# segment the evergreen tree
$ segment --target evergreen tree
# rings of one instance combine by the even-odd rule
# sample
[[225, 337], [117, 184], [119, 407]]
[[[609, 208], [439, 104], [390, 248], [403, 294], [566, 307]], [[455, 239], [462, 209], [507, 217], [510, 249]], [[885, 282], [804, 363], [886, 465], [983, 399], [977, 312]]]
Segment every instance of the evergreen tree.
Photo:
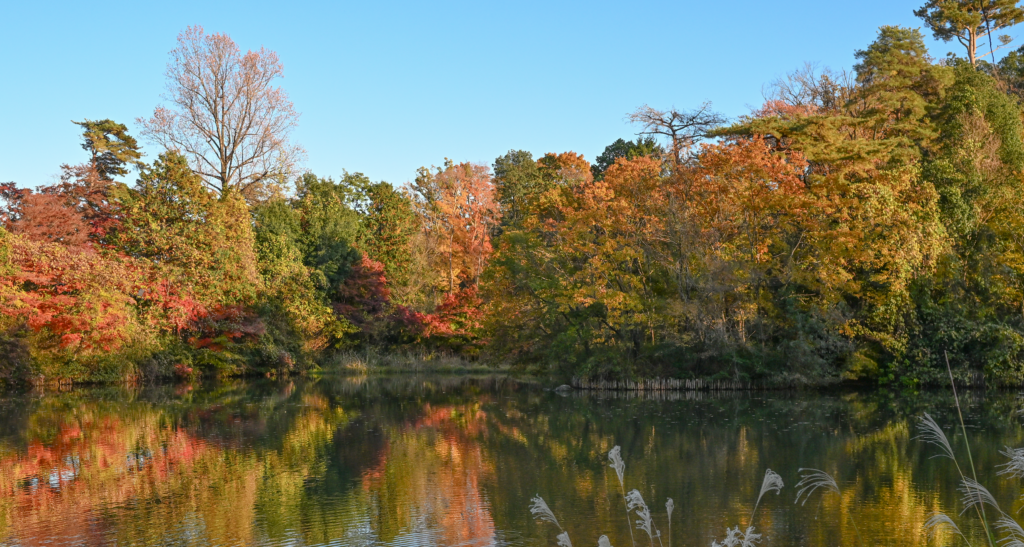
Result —
[[336, 183], [330, 178], [319, 178], [311, 173], [305, 173], [299, 181], [296, 203], [302, 229], [299, 242], [305, 264], [314, 270], [318, 284], [322, 290], [336, 290], [347, 275], [350, 267], [361, 257], [353, 246], [358, 234], [359, 226], [359, 216], [345, 202], [346, 188]]
[[386, 278], [390, 284], [404, 285], [408, 281], [409, 267], [411, 260], [410, 241], [417, 229], [416, 218], [411, 199], [388, 183], [381, 182], [370, 187], [367, 192], [369, 204], [360, 229], [359, 247], [367, 253], [370, 258], [382, 264]]
[[[955, 39], [965, 48], [968, 60], [972, 66], [976, 66], [981, 58], [990, 55], [993, 63], [995, 51], [1009, 44], [1011, 37], [1003, 35], [999, 37], [1000, 47], [993, 47], [992, 34], [1024, 21], [1024, 11], [1017, 6], [1017, 0], [929, 0], [926, 4], [914, 12], [933, 32], [935, 38], [947, 42]], [[987, 38], [989, 49], [989, 54], [979, 55], [979, 49], [983, 47], [980, 42]]]
[[612, 166], [618, 158], [632, 159], [643, 156], [661, 157], [664, 153], [663, 148], [658, 144], [654, 137], [649, 135], [640, 137], [635, 141], [626, 141], [620, 138], [606, 147], [602, 154], [597, 157], [591, 168], [594, 179], [601, 180], [608, 168]]
[[164, 267], [175, 283], [189, 287], [202, 297], [201, 301], [212, 304], [245, 302], [251, 300], [259, 284], [250, 214], [244, 201], [235, 191], [217, 198], [207, 191], [200, 177], [194, 174], [183, 156], [172, 151], [160, 155], [151, 167], [143, 169], [134, 188], [118, 184], [111, 190], [112, 200], [117, 203], [120, 222], [108, 233], [108, 240], [115, 249], [132, 257], [143, 258]]
[[506, 227], [519, 225], [529, 213], [531, 200], [545, 187], [537, 165], [530, 152], [521, 150], [510, 150], [507, 154], [496, 159], [493, 165], [495, 192], [501, 218], [501, 225]]
[[82, 148], [90, 153], [92, 162], [101, 178], [109, 180], [116, 176], [128, 175], [128, 166], [140, 168], [142, 155], [136, 140], [128, 134], [126, 126], [108, 119], [97, 121], [86, 120], [81, 122], [72, 122], [83, 128], [83, 141]]
[[861, 105], [860, 117], [867, 120], [868, 137], [874, 139], [893, 139], [894, 157], [909, 158], [919, 155], [919, 150], [926, 147], [929, 141], [935, 137], [935, 131], [927, 117], [928, 105], [937, 100], [943, 87], [938, 68], [932, 66], [920, 30], [893, 26], [884, 26], [879, 29], [877, 39], [865, 49], [854, 53], [859, 62], [854, 66], [860, 88], [856, 99]]
[[1009, 91], [1014, 94], [1019, 98], [1024, 99], [1024, 46], [1008, 53], [1004, 58], [999, 61], [997, 70], [992, 71], [993, 75], [1003, 82], [1007, 86]]

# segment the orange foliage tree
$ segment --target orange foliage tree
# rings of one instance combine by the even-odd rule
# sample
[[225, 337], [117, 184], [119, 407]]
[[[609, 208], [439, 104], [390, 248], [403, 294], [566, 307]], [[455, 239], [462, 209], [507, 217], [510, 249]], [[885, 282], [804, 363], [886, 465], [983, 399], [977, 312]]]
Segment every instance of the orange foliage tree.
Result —
[[434, 264], [446, 286], [445, 294], [452, 294], [461, 286], [476, 285], [492, 250], [490, 232], [497, 219], [497, 211], [490, 171], [487, 166], [467, 163], [455, 164], [447, 160], [443, 169], [438, 167], [434, 173], [423, 167], [411, 188], [418, 199], [416, 204], [422, 220], [422, 226], [429, 236], [433, 248]]

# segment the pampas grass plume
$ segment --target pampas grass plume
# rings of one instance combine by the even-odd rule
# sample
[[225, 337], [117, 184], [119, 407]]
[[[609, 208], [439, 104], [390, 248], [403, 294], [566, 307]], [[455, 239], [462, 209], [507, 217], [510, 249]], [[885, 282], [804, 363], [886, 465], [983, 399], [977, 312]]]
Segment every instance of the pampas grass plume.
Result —
[[820, 487], [839, 494], [840, 490], [834, 479], [827, 473], [821, 470], [800, 468], [801, 479], [796, 486], [798, 489], [797, 497], [795, 503], [800, 502], [800, 498], [804, 497], [803, 506], [814, 491]]

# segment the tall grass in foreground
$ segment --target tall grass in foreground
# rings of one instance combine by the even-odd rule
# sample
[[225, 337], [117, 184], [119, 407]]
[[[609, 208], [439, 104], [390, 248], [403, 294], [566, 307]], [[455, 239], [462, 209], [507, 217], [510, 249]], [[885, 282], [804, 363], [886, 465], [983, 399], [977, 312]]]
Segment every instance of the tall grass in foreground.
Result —
[[[631, 519], [630, 512], [636, 514], [635, 528], [648, 534], [649, 546], [653, 546], [656, 538], [660, 547], [665, 546], [650, 509], [638, 489], [633, 489], [626, 493], [624, 483], [625, 463], [621, 456], [621, 447], [617, 445], [608, 452], [611, 469], [615, 470], [623, 497], [627, 520]], [[759, 505], [765, 494], [773, 491], [778, 495], [784, 486], [781, 476], [770, 469], [767, 469], [746, 530], [741, 531], [739, 525], [734, 528], [727, 528], [725, 540], [720, 544], [716, 541], [712, 543], [713, 547], [751, 547], [761, 541], [761, 535], [756, 533], [753, 523]], [[560, 532], [556, 537], [559, 547], [572, 547], [568, 533], [563, 529], [545, 501], [538, 495], [531, 499], [530, 511], [536, 519], [554, 524], [559, 528]], [[667, 498], [665, 505], [668, 529], [668, 545], [671, 547], [671, 536], [672, 516], [675, 505], [672, 498]], [[598, 542], [599, 547], [613, 547], [607, 535], [601, 535]], [[630, 522], [630, 542], [635, 546], [632, 522]]]
[[[989, 505], [1001, 515], [997, 521], [997, 528], [1011, 533], [1000, 541], [1004, 546], [1015, 547], [1019, 544], [1024, 547], [1024, 543], [1013, 539], [1013, 528], [1020, 529], [1019, 525], [1000, 509], [997, 502], [989, 491], [978, 482], [976, 469], [974, 464], [961, 407], [947, 354], [943, 352], [952, 387], [952, 391], [963, 436], [972, 477], [966, 476], [945, 433], [930, 415], [926, 413], [919, 420], [922, 433], [916, 437], [939, 448], [940, 452], [936, 457], [947, 457], [953, 461], [961, 479], [958, 490], [962, 495], [961, 503], [965, 506], [959, 516], [973, 508], [981, 521], [989, 546], [995, 547], [993, 529], [984, 506]], [[937, 513], [925, 523], [930, 535], [934, 535], [934, 530], [940, 527], [949, 527], [969, 545], [970, 543], [953, 520], [943, 513]], [[1007, 448], [1010, 453], [1012, 466], [1014, 452]]]
[[[968, 469], [962, 467], [952, 444], [940, 425], [927, 413], [918, 418], [918, 435], [914, 438], [938, 448], [938, 453], [931, 457], [944, 457], [952, 460], [960, 477], [959, 491], [962, 508], [958, 517], [970, 514], [978, 516], [989, 547], [1024, 547], [1024, 527], [1002, 509], [992, 493], [979, 482], [971, 453], [969, 440], [955, 385], [952, 392], [964, 440]], [[664, 547], [659, 529], [649, 508], [637, 488], [627, 491], [625, 487], [625, 463], [618, 445], [608, 453], [611, 468], [615, 471], [619, 483], [630, 531], [630, 542], [635, 547], [634, 527], [645, 532], [652, 547], [656, 538], [660, 547]], [[761, 543], [763, 538], [754, 525], [758, 508], [767, 492], [775, 492], [778, 496], [784, 487], [782, 476], [767, 468], [762, 484], [745, 529], [738, 524], [734, 527], [727, 527], [723, 541], [713, 540], [712, 547], [753, 547]], [[794, 503], [803, 506], [818, 491], [820, 495], [841, 494], [840, 486], [831, 474], [818, 469], [800, 468]], [[969, 547], [974, 547], [953, 518], [938, 511], [925, 522], [923, 531], [930, 540], [941, 529], [947, 529], [957, 536]], [[556, 525], [559, 529], [557, 544], [561, 547], [572, 547], [568, 532], [562, 528], [548, 506], [539, 495], [532, 499], [530, 510], [536, 518]], [[1024, 478], [1024, 448], [1006, 448], [1001, 453], [1008, 459], [1007, 463], [1000, 465], [997, 474], [1015, 479]], [[668, 535], [667, 544], [671, 547], [673, 500], [669, 497], [665, 504]], [[865, 544], [853, 515], [848, 515], [860, 544]], [[598, 547], [612, 547], [611, 540], [603, 534], [598, 541]]]

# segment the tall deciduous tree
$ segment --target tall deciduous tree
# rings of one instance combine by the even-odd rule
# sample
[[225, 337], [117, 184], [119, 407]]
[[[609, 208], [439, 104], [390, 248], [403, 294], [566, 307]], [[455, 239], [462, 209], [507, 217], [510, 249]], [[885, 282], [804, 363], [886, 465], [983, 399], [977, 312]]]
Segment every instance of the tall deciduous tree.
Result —
[[[993, 34], [1024, 21], [1024, 11], [1018, 5], [1017, 0], [929, 0], [925, 5], [914, 11], [915, 15], [923, 19], [925, 23], [933, 32], [936, 38], [947, 42], [955, 39], [965, 48], [969, 62], [975, 66], [982, 57], [991, 56], [990, 61], [994, 62], [994, 52], [1009, 44], [1011, 38], [1005, 35], [999, 37], [1000, 47], [993, 47], [991, 38]], [[979, 56], [979, 42], [987, 38], [989, 43], [989, 52]]]
[[657, 110], [645, 104], [627, 117], [632, 122], [642, 126], [642, 135], [657, 135], [669, 138], [670, 157], [677, 166], [683, 164], [689, 151], [701, 139], [708, 135], [709, 131], [727, 122], [725, 116], [714, 111], [710, 102], [706, 102], [692, 110], [678, 110], [674, 108], [667, 111]]
[[491, 251], [490, 230], [496, 221], [497, 209], [494, 199], [494, 188], [488, 166], [468, 163], [455, 164], [448, 159], [444, 168], [437, 168], [434, 173], [423, 167], [411, 187], [418, 199], [417, 206], [425, 229], [434, 241], [437, 265], [447, 283], [447, 294], [453, 294], [461, 284], [476, 285]]
[[169, 149], [176, 149], [186, 156], [193, 171], [202, 177], [208, 187], [221, 194], [235, 189], [250, 199], [259, 195], [263, 186], [278, 184], [294, 171], [304, 152], [289, 140], [291, 130], [296, 126], [299, 116], [285, 92], [273, 83], [283, 75], [283, 67], [276, 53], [263, 48], [242, 54], [233, 40], [225, 34], [207, 35], [201, 26], [188, 28], [178, 36], [178, 47], [172, 51], [166, 74], [169, 107], [158, 106], [150, 119], [138, 118], [144, 135]]

